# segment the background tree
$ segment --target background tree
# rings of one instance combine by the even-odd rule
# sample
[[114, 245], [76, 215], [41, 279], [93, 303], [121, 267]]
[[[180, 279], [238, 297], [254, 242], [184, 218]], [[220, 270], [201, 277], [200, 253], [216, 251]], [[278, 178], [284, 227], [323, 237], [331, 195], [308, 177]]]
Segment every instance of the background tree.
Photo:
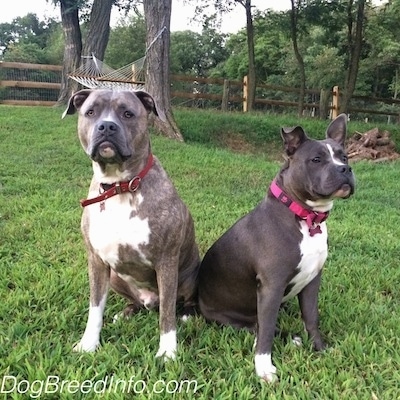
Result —
[[371, 87], [372, 96], [377, 97], [390, 97], [397, 98], [400, 88], [399, 78], [400, 58], [400, 26], [399, 22], [400, 4], [400, 0], [392, 0], [385, 5], [375, 9], [369, 10], [367, 23], [365, 31], [366, 45], [368, 48], [368, 56], [360, 61], [360, 72]]
[[[89, 56], [93, 55], [101, 60], [103, 60], [109, 37], [110, 29], [110, 20], [111, 10], [114, 3], [118, 2], [119, 7], [128, 11], [132, 5], [133, 0], [93, 0], [91, 6], [84, 0], [52, 0], [55, 4], [59, 3], [61, 11], [61, 20], [65, 37], [65, 46], [63, 66], [63, 76], [61, 84], [61, 89], [58, 101], [60, 103], [65, 103], [70, 96], [72, 91], [76, 90], [77, 84], [68, 80], [68, 76], [80, 66], [82, 56]], [[86, 35], [83, 42], [79, 15], [80, 11], [86, 21]], [[89, 6], [90, 11], [87, 11]]]
[[236, 0], [236, 2], [240, 4], [245, 8], [246, 18], [247, 49], [248, 55], [247, 94], [247, 111], [251, 111], [254, 109], [256, 90], [256, 70], [255, 65], [254, 42], [254, 31], [252, 13], [252, 9], [251, 0]]
[[145, 18], [147, 43], [146, 68], [146, 89], [154, 98], [156, 102], [159, 118], [154, 118], [154, 127], [166, 136], [172, 138], [183, 141], [182, 135], [174, 119], [171, 106], [170, 81], [170, 38], [171, 0], [147, 0], [143, 2]]
[[344, 92], [340, 104], [340, 113], [347, 113], [352, 95], [353, 95], [356, 85], [362, 48], [365, 17], [364, 11], [366, 0], [358, 0], [356, 3], [356, 17], [354, 20], [354, 4], [353, 0], [349, 0], [347, 10], [347, 28], [348, 32], [347, 36], [348, 60], [347, 72], [344, 85]]
[[121, 18], [115, 27], [111, 29], [110, 35], [104, 59], [105, 63], [111, 67], [117, 69], [127, 65], [145, 56], [146, 48], [146, 30], [144, 17], [141, 13], [136, 13], [128, 18]]
[[302, 0], [291, 0], [290, 23], [290, 31], [293, 47], [294, 54], [298, 64], [299, 73], [300, 77], [300, 86], [298, 106], [298, 115], [301, 116], [303, 112], [304, 106], [304, 102], [306, 83], [306, 76], [304, 63], [303, 58], [299, 49], [298, 39], [299, 23], [299, 17], [302, 7]]
[[90, 15], [87, 32], [83, 46], [83, 55], [95, 55], [99, 59], [103, 61], [106, 48], [108, 43], [110, 31], [110, 19], [112, 6], [115, 0], [94, 0]]
[[254, 108], [256, 81], [257, 82], [255, 65], [254, 44], [254, 32], [251, 0], [214, 0], [211, 2], [208, 0], [192, 0], [193, 4], [197, 3], [195, 11], [196, 19], [201, 18], [205, 21], [210, 21], [210, 16], [208, 10], [211, 5], [213, 6], [215, 11], [214, 15], [218, 15], [220, 16], [233, 10], [236, 5], [240, 5], [245, 8], [246, 24], [247, 50], [248, 71], [246, 75], [248, 76], [247, 87], [248, 85], [247, 91], [248, 95], [247, 100], [247, 110], [250, 111]]
[[60, 0], [61, 18], [64, 35], [65, 44], [64, 49], [62, 78], [61, 83], [61, 88], [58, 100], [58, 103], [66, 103], [72, 92], [77, 91], [78, 85], [75, 81], [71, 82], [69, 80], [69, 75], [80, 66], [82, 51], [82, 36], [79, 23], [79, 6], [76, 0]]
[[52, 36], [55, 32], [59, 32], [58, 22], [51, 18], [41, 22], [35, 14], [29, 12], [26, 16], [14, 18], [11, 23], [4, 23], [0, 24], [0, 51], [1, 59], [5, 61], [14, 61], [38, 63], [51, 63], [55, 61], [60, 64], [61, 60], [54, 57], [49, 47], [51, 43]]
[[227, 59], [228, 53], [225, 44], [226, 35], [218, 32], [212, 27], [204, 26], [201, 34], [189, 30], [174, 32], [171, 33], [171, 64], [170, 69], [172, 74], [185, 74], [194, 75], [200, 77], [208, 77], [213, 75], [213, 70]]

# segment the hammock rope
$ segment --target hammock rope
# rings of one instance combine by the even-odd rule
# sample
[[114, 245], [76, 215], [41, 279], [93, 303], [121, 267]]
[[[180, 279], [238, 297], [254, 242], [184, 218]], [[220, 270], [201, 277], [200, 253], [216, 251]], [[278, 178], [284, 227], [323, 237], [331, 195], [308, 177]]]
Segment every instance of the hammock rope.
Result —
[[144, 66], [147, 54], [150, 49], [166, 29], [165, 25], [159, 32], [147, 48], [145, 52], [145, 56], [116, 70], [110, 67], [93, 55], [89, 56], [83, 56], [84, 61], [83, 61], [82, 65], [69, 75], [70, 78], [90, 89], [103, 88], [114, 89], [137, 90], [144, 89], [145, 83], [145, 70]]

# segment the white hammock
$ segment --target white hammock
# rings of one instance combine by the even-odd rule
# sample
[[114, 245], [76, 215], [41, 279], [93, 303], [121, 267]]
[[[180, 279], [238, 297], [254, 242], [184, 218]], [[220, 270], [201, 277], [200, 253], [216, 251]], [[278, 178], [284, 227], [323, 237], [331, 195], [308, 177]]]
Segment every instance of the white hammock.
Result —
[[150, 44], [146, 49], [145, 56], [125, 66], [115, 70], [108, 66], [103, 62], [94, 56], [85, 56], [82, 66], [69, 75], [69, 77], [86, 87], [91, 89], [102, 88], [116, 89], [139, 90], [144, 89], [145, 81], [145, 74], [144, 65], [147, 53], [151, 47], [159, 38], [166, 29], [165, 25], [157, 34]]
[[145, 73], [144, 68], [145, 56], [125, 66], [115, 70], [110, 67], [93, 55], [84, 57], [84, 61], [82, 65], [69, 76], [72, 79], [86, 87], [92, 89], [103, 88], [116, 89], [139, 90], [144, 88], [145, 80]]

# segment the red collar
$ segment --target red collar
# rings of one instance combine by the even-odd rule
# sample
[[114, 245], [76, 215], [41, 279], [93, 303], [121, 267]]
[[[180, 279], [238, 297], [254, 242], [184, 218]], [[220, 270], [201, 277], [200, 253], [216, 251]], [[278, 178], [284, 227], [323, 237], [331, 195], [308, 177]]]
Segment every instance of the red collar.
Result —
[[289, 197], [282, 189], [280, 189], [275, 180], [273, 180], [270, 187], [271, 193], [279, 200], [285, 205], [295, 214], [302, 219], [305, 220], [309, 229], [310, 236], [314, 236], [315, 234], [322, 233], [320, 228], [320, 224], [328, 218], [329, 212], [316, 212], [305, 208], [291, 199]]
[[84, 199], [80, 201], [82, 207], [85, 207], [91, 204], [103, 201], [113, 196], [121, 193], [130, 192], [135, 192], [138, 188], [141, 181], [152, 167], [154, 159], [152, 154], [150, 153], [145, 167], [139, 174], [134, 177], [129, 181], [123, 182], [117, 182], [110, 185], [100, 184], [101, 188], [104, 190], [98, 197], [88, 199]]

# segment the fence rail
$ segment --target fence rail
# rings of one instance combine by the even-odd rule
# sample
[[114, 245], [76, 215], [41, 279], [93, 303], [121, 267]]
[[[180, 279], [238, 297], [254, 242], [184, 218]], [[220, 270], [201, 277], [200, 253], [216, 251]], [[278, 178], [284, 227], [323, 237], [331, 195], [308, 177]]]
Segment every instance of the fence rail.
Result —
[[[62, 66], [11, 62], [0, 62], [0, 104], [21, 105], [51, 106], [56, 104], [61, 85]], [[246, 103], [247, 77], [242, 81], [217, 78], [207, 78], [182, 75], [171, 75], [171, 95], [173, 104], [189, 105], [195, 107], [211, 107], [226, 110], [232, 109], [245, 111], [247, 107]], [[258, 84], [256, 90], [255, 109], [285, 112], [289, 108], [297, 109], [300, 89], [291, 87], [267, 84]], [[400, 123], [400, 99], [376, 98], [354, 95], [348, 111], [366, 119], [372, 115], [379, 115], [394, 119]], [[340, 101], [340, 92], [337, 86], [330, 90], [306, 89], [304, 106], [305, 112], [325, 118], [329, 114], [332, 118], [338, 113]]]

